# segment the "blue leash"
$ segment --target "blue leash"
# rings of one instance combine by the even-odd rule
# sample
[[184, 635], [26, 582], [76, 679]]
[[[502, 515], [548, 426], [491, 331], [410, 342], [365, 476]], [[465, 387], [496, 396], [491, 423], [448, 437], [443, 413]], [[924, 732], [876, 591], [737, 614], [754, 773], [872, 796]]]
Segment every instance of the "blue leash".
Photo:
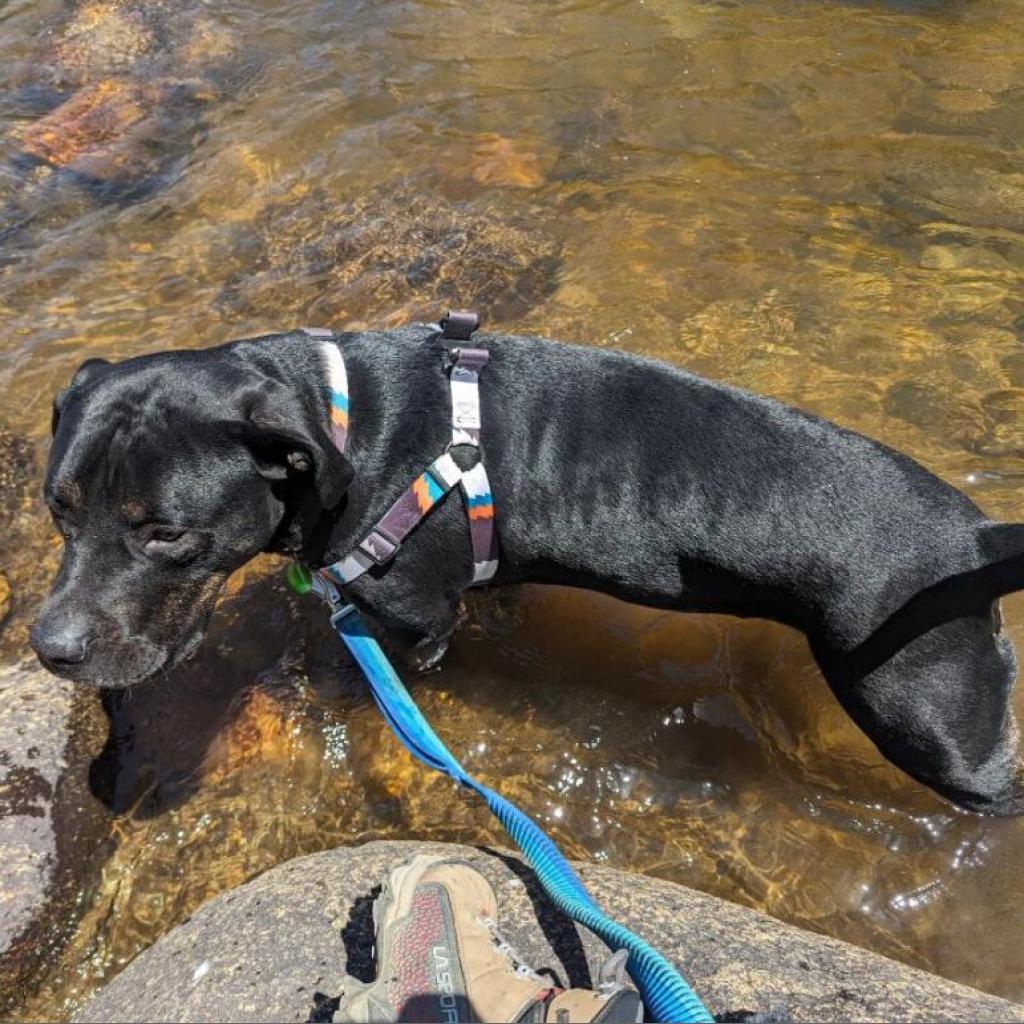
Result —
[[651, 945], [604, 914], [554, 843], [532, 819], [497, 793], [482, 784], [467, 773], [441, 741], [417, 707], [377, 641], [368, 632], [364, 622], [353, 605], [342, 605], [337, 590], [325, 578], [295, 564], [288, 573], [290, 584], [300, 593], [316, 592], [332, 607], [331, 624], [365, 674], [376, 704], [400, 741], [415, 757], [480, 795], [508, 832], [536, 874], [549, 898], [561, 911], [599, 936], [613, 950], [625, 949], [629, 952], [628, 969], [648, 1010], [656, 1021], [711, 1024], [713, 1018], [680, 973]]

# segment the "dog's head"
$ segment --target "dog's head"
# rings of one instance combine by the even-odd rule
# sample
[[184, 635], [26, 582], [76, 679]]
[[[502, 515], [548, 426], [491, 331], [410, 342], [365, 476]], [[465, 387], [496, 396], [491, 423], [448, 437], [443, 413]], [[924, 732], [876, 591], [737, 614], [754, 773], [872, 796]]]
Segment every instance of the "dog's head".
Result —
[[30, 637], [41, 662], [57, 674], [99, 686], [116, 687], [137, 683], [181, 662], [198, 647], [221, 585], [230, 573], [262, 550], [296, 550], [323, 510], [339, 504], [352, 477], [351, 466], [330, 440], [313, 370], [307, 387], [288, 386], [242, 346], [141, 357], [115, 365], [99, 360], [86, 361], [54, 403], [52, 446], [43, 494], [65, 543], [61, 568]]

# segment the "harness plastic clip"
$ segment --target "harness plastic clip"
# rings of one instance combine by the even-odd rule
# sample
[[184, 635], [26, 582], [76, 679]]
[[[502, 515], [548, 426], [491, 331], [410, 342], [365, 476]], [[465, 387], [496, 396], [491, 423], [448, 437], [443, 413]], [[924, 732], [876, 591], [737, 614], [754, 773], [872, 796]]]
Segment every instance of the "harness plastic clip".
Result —
[[452, 380], [457, 381], [463, 380], [475, 382], [479, 373], [488, 363], [490, 356], [487, 350], [479, 348], [461, 346], [452, 349], [450, 353], [453, 365], [451, 370]]
[[442, 329], [442, 336], [450, 340], [467, 341], [479, 326], [480, 320], [477, 313], [467, 310], [450, 310], [441, 319], [439, 323]]

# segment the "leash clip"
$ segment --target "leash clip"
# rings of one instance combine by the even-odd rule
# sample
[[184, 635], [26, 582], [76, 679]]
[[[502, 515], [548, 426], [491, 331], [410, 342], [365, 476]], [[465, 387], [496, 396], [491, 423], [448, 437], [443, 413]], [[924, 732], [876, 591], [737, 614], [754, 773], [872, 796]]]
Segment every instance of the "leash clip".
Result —
[[330, 624], [337, 632], [343, 619], [351, 615], [357, 614], [358, 610], [354, 604], [343, 602], [340, 592], [333, 582], [322, 573], [310, 569], [302, 563], [295, 562], [290, 565], [287, 571], [287, 578], [293, 589], [300, 594], [314, 593], [328, 605], [330, 612]]
[[344, 605], [340, 605], [334, 608], [330, 617], [330, 625], [337, 631], [342, 620], [351, 615], [357, 614], [358, 610], [354, 604], [349, 603]]
[[342, 604], [341, 594], [335, 584], [322, 573], [314, 571], [302, 563], [294, 562], [288, 567], [286, 575], [289, 584], [296, 593], [303, 595], [312, 593], [321, 598], [331, 609], [335, 609]]

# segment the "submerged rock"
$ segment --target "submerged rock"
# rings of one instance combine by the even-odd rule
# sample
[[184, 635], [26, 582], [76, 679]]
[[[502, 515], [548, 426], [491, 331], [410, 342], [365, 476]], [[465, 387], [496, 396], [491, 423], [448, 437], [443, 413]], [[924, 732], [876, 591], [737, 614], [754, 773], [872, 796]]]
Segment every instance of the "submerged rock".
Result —
[[202, 103], [214, 97], [213, 91], [201, 81], [190, 82], [173, 79], [160, 79], [150, 82], [111, 78], [84, 87], [50, 113], [30, 126], [22, 140], [23, 152], [55, 168], [66, 168], [86, 180], [101, 183], [137, 181], [157, 174], [166, 155], [160, 151], [160, 142], [187, 128], [194, 114]]
[[21, 995], [43, 965], [47, 964], [70, 932], [70, 913], [81, 885], [92, 875], [105, 851], [105, 812], [88, 789], [88, 767], [101, 742], [106, 726], [94, 692], [80, 690], [40, 668], [33, 660], [0, 669], [0, 851], [0, 1013]]
[[488, 323], [515, 320], [556, 290], [561, 263], [560, 244], [549, 229], [553, 216], [527, 204], [511, 214], [509, 208], [469, 202], [458, 203], [432, 193], [420, 182], [404, 182], [395, 187], [373, 189], [347, 202], [337, 203], [320, 191], [297, 200], [269, 205], [242, 232], [237, 246], [244, 256], [244, 269], [228, 280], [220, 300], [232, 310], [269, 315], [282, 322], [289, 317], [327, 322], [352, 321], [387, 310], [386, 323], [433, 318], [442, 306], [473, 306], [485, 311]]
[[18, 502], [34, 471], [33, 445], [29, 439], [21, 435], [14, 433], [0, 424], [0, 506], [8, 515], [13, 513]]
[[13, 78], [19, 84], [7, 106], [33, 113], [38, 118], [24, 126], [16, 163], [26, 171], [20, 192], [11, 198], [0, 219], [0, 237], [11, 236], [60, 205], [53, 191], [67, 183], [88, 187], [100, 200], [124, 202], [139, 199], [173, 177], [181, 161], [199, 144], [205, 133], [204, 112], [209, 102], [229, 92], [235, 94], [254, 64], [229, 31], [211, 18], [200, 4], [174, 5], [158, 0], [88, 0], [73, 7], [65, 23], [43, 38], [57, 37]]
[[153, 55], [166, 42], [167, 22], [165, 5], [160, 3], [143, 4], [126, 0], [88, 0], [74, 9], [51, 55], [55, 67], [66, 80], [81, 83], [93, 76], [129, 72], [142, 60]]
[[[514, 948], [535, 968], [551, 967], [563, 985], [590, 986], [607, 951], [600, 942], [553, 909], [522, 862], [513, 855], [455, 845], [406, 842], [375, 842], [356, 848], [338, 849], [294, 860], [216, 898], [142, 954], [73, 1017], [78, 1021], [285, 1021], [330, 1020], [347, 971], [362, 981], [374, 977], [371, 900], [393, 866], [415, 853], [435, 850], [468, 859], [489, 877], [498, 895], [501, 928]], [[1024, 1021], [1023, 1008], [834, 940], [787, 926], [767, 916], [672, 883], [592, 865], [579, 866], [585, 882], [609, 913], [649, 940], [685, 972], [710, 1009], [720, 1020], [875, 1021]]]
[[469, 162], [471, 177], [477, 184], [529, 189], [540, 188], [546, 181], [545, 165], [554, 163], [554, 156], [540, 143], [529, 144], [525, 141], [489, 133], [477, 137]]
[[49, 79], [60, 88], [75, 89], [113, 76], [129, 76], [139, 80], [152, 80], [168, 74], [224, 74], [222, 63], [236, 57], [240, 49], [231, 33], [211, 19], [202, 3], [181, 4], [158, 0], [86, 0], [75, 5], [63, 27], [58, 31], [56, 42], [45, 54]]
[[0, 565], [4, 566], [0, 578], [0, 663], [20, 657], [25, 653], [28, 626], [32, 612], [48, 587], [51, 576], [51, 567], [47, 560], [55, 550], [39, 530], [46, 512], [41, 499], [36, 460], [36, 443], [29, 438], [0, 424], [0, 516], [5, 527], [0, 533]]

